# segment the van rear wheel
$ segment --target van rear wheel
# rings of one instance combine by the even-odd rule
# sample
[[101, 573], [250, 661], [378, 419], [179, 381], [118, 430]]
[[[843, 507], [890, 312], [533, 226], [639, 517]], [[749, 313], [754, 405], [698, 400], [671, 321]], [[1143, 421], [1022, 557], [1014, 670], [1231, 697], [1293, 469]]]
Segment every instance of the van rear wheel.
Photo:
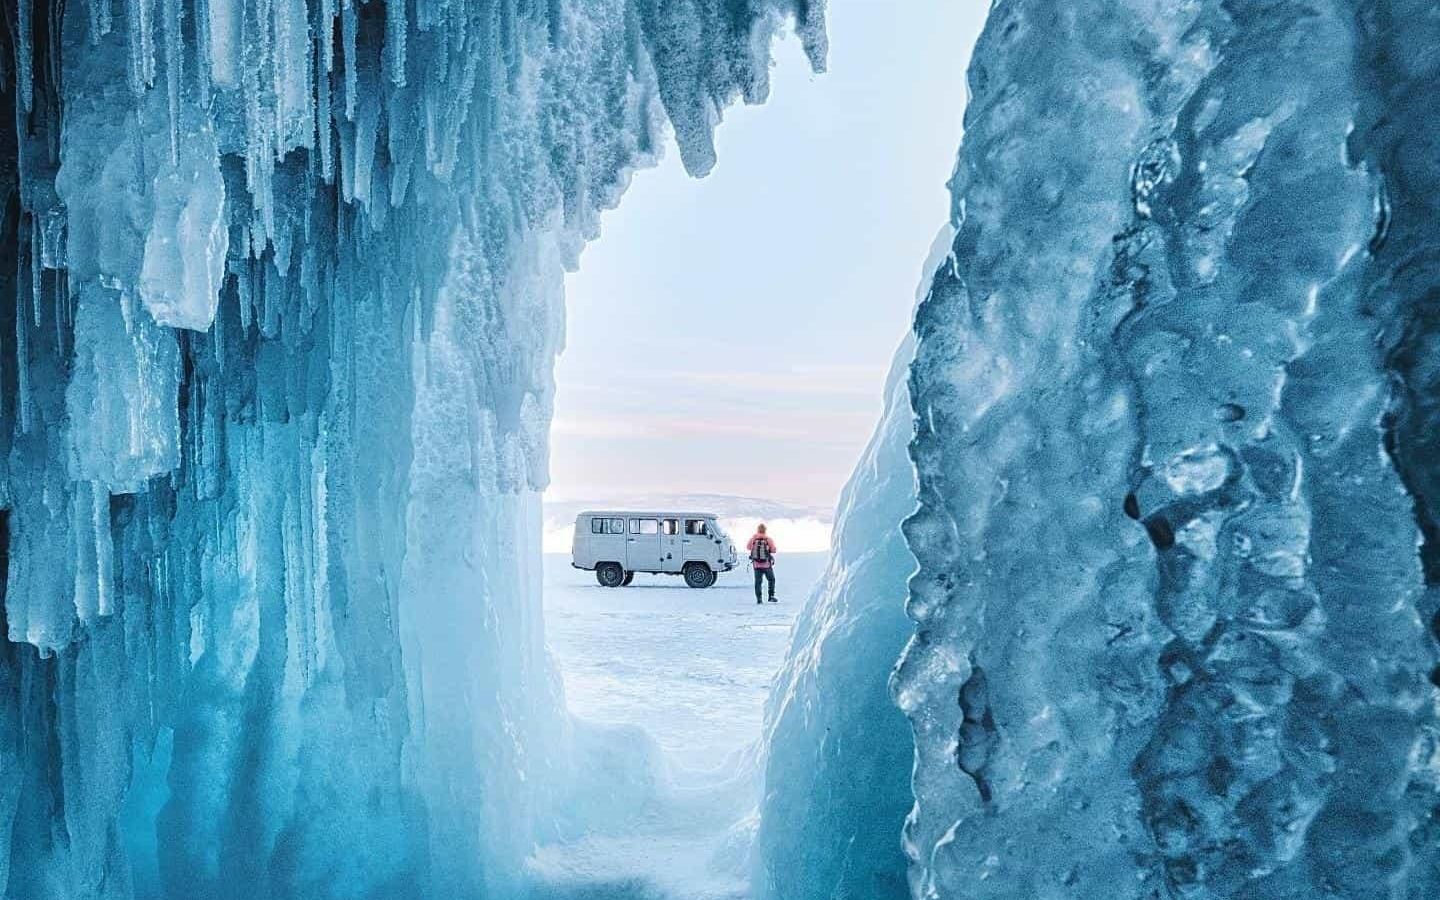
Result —
[[606, 562], [598, 565], [595, 571], [597, 582], [603, 587], [612, 588], [622, 586], [625, 582], [626, 573], [618, 563]]
[[717, 580], [717, 574], [703, 563], [691, 562], [684, 566], [683, 573], [686, 584], [691, 588], [700, 589], [711, 587]]

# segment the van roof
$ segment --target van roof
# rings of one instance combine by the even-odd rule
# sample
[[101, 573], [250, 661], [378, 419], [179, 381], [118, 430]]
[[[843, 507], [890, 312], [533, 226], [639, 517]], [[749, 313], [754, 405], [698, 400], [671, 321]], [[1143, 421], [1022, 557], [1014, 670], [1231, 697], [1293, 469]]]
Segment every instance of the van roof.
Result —
[[626, 518], [633, 517], [640, 518], [644, 517], [663, 518], [696, 518], [715, 519], [719, 518], [715, 513], [692, 511], [646, 511], [624, 510], [588, 510], [577, 513], [577, 518], [588, 517], [619, 517]]

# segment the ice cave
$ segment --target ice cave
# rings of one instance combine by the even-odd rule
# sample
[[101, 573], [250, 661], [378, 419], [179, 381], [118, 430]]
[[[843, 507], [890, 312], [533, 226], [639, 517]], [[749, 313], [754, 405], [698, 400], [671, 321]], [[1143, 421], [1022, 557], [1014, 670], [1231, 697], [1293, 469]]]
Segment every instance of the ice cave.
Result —
[[[6, 0], [0, 51], [0, 591], [0, 896], [8, 900], [623, 900], [652, 896], [619, 884], [561, 894], [526, 874], [533, 847], [609, 826], [655, 781], [621, 739], [572, 719], [543, 637], [539, 547], [555, 359], [563, 340], [563, 276], [630, 180], [672, 137], [690, 174], [707, 174], [726, 107], [767, 99], [772, 41], [792, 31], [818, 71], [826, 65], [825, 0]], [[949, 224], [928, 254], [923, 285], [880, 301], [914, 307], [913, 328], [885, 384], [886, 413], [842, 498], [828, 569], [798, 620], [766, 713], [748, 868], [752, 900], [1230, 900], [1432, 900], [1440, 888], [1440, 389], [1440, 12], [1416, 0], [995, 0], [970, 65]]]

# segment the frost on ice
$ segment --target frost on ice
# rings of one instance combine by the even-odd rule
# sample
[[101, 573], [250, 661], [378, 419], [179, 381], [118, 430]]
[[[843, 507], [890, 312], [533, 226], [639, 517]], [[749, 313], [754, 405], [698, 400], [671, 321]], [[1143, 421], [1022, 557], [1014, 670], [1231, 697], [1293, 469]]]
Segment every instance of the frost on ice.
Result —
[[0, 896], [28, 900], [152, 897], [257, 898], [506, 897], [517, 891], [522, 857], [565, 824], [551, 800], [565, 792], [570, 735], [540, 629], [538, 490], [545, 486], [553, 359], [561, 344], [560, 278], [637, 166], [654, 158], [669, 121], [692, 173], [713, 165], [712, 131], [729, 102], [765, 99], [771, 37], [791, 20], [817, 66], [825, 54], [821, 3], [798, 1], [652, 3], [648, 0], [376, 0], [12, 1], [0, 39], [0, 191], [6, 197], [0, 243], [0, 534], [5, 642], [0, 647]]
[[1429, 3], [1013, 1], [996, 3], [974, 57], [965, 139], [953, 185], [957, 239], [916, 318], [917, 347], [911, 382], [920, 506], [904, 528], [921, 568], [911, 583], [909, 613], [918, 626], [892, 685], [916, 735], [915, 805], [904, 830], [916, 895], [949, 898], [1423, 898], [1440, 891], [1440, 745], [1432, 671], [1437, 655], [1435, 260], [1437, 212], [1434, 95], [1440, 79], [1440, 26]]

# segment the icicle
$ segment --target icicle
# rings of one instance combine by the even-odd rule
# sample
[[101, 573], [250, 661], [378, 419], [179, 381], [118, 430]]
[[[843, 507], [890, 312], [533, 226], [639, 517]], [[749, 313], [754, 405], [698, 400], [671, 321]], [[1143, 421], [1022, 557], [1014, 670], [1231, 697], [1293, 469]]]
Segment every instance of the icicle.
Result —
[[273, 25], [270, 83], [273, 94], [275, 133], [275, 158], [282, 159], [287, 152], [298, 147], [308, 147], [315, 134], [313, 122], [315, 102], [311, 77], [313, 69], [314, 43], [311, 39], [309, 18], [304, 0], [271, 0], [270, 19]]
[[210, 77], [214, 84], [226, 88], [234, 87], [238, 81], [237, 63], [241, 49], [240, 43], [243, 30], [243, 12], [239, 4], [240, 0], [208, 0], [207, 7], [208, 13], [206, 31], [208, 39]]
[[93, 507], [92, 506], [96, 561], [97, 597], [97, 606], [99, 615], [106, 616], [113, 614], [113, 537], [110, 521], [110, 496], [108, 490], [96, 485], [92, 490]]
[[358, 71], [359, 67], [356, 50], [358, 23], [354, 0], [343, 0], [342, 15], [342, 38], [344, 58], [345, 92], [345, 115], [347, 120], [353, 121], [356, 115], [358, 87]]
[[38, 328], [42, 320], [43, 278], [43, 251], [39, 224], [33, 214], [30, 218], [30, 235], [31, 239], [30, 256], [30, 271], [33, 324]]
[[156, 66], [153, 26], [152, 0], [125, 0], [126, 5], [129, 43], [129, 81], [132, 92], [137, 96], [142, 95], [147, 87], [154, 82]]
[[92, 531], [89, 520], [93, 518], [88, 497], [81, 495], [93, 492], [94, 486], [87, 483], [75, 484], [75, 492], [70, 499], [70, 531], [73, 538], [73, 581], [72, 600], [77, 617], [83, 625], [95, 617], [98, 607], [94, 554], [98, 541], [86, 539], [86, 535]]
[[28, 114], [33, 108], [33, 51], [32, 0], [18, 0], [16, 12], [16, 44], [15, 51], [16, 73], [22, 108]]
[[34, 419], [28, 348], [28, 323], [29, 319], [22, 293], [17, 290], [16, 331], [17, 382], [17, 403], [21, 434], [29, 434], [34, 428]]
[[307, 206], [304, 215], [304, 226], [302, 240], [300, 244], [299, 287], [298, 295], [302, 326], [305, 331], [309, 330], [322, 296], [320, 291], [319, 272], [320, 263], [313, 248], [317, 245], [316, 238], [312, 228], [311, 206]]
[[390, 0], [386, 4], [386, 23], [385, 62], [386, 74], [391, 83], [401, 88], [406, 84], [407, 28], [407, 3], [403, 0]]
[[318, 40], [321, 48], [322, 72], [327, 74], [333, 72], [334, 66], [334, 45], [336, 12], [335, 7], [335, 0], [321, 0], [318, 14], [319, 26]]
[[109, 492], [105, 486], [92, 482], [77, 482], [71, 500], [71, 532], [74, 542], [74, 584], [73, 601], [79, 622], [84, 623], [112, 613], [113, 541], [109, 516]]
[[41, 225], [41, 262], [44, 268], [54, 270], [62, 270], [65, 266], [66, 217], [63, 208], [51, 207], [40, 217]]
[[59, 317], [67, 329], [74, 323], [75, 302], [69, 291], [69, 276], [68, 271], [62, 269], [56, 273], [57, 284], [56, 288], [57, 306], [62, 312]]
[[209, 109], [211, 105], [212, 82], [210, 69], [211, 51], [210, 24], [210, 0], [194, 0], [191, 13], [194, 31], [195, 81], [196, 95], [202, 108]]
[[354, 132], [354, 194], [356, 201], [363, 205], [370, 203], [372, 182], [377, 148], [377, 122], [379, 114], [378, 102], [367, 95], [366, 101], [362, 103]]
[[237, 279], [237, 295], [239, 319], [242, 332], [248, 332], [252, 321], [254, 288], [253, 284], [255, 265], [252, 260], [247, 259], [242, 262], [243, 270], [236, 273]]
[[[218, 370], [223, 373], [224, 367], [224, 353], [225, 317], [222, 309], [217, 307], [217, 311], [214, 322], [209, 333], [214, 357]], [[192, 381], [198, 388], [199, 378]]]
[[69, 353], [70, 324], [68, 315], [66, 311], [67, 303], [58, 290], [55, 290], [55, 314], [52, 318], [54, 323], [56, 354], [63, 358]]
[[260, 332], [263, 337], [272, 339], [279, 336], [285, 295], [289, 280], [274, 272], [266, 271], [260, 294]]
[[162, 0], [164, 8], [166, 81], [169, 123], [170, 155], [171, 164], [176, 167], [179, 163], [180, 89], [183, 68], [183, 36], [181, 30], [182, 15], [179, 0]]
[[109, 34], [113, 26], [110, 0], [87, 0], [90, 26], [89, 40], [92, 46], [97, 45], [101, 38]]
[[440, 92], [436, 91], [426, 91], [424, 96], [423, 109], [425, 120], [424, 135], [427, 167], [432, 171], [438, 171], [441, 159], [440, 142], [441, 133]]
[[[272, 121], [266, 114], [261, 101], [260, 75], [255, 66], [247, 65], [243, 70], [246, 132], [245, 154], [247, 187], [252, 195], [251, 204], [255, 214], [250, 238], [263, 249], [264, 237], [273, 230], [273, 197], [271, 192], [273, 168]], [[252, 253], [258, 252], [252, 242]], [[268, 35], [268, 28], [262, 29]], [[259, 234], [255, 233], [257, 225]]]
[[403, 134], [397, 134], [397, 129], [393, 128], [396, 123], [392, 121], [389, 144], [391, 161], [390, 172], [390, 205], [395, 208], [399, 208], [405, 200], [413, 168], [416, 149], [416, 139], [413, 133], [414, 128], [405, 128]]
[[317, 108], [316, 116], [317, 142], [320, 166], [319, 173], [321, 180], [326, 184], [334, 184], [334, 158], [331, 83], [331, 77], [328, 69], [322, 69], [317, 73], [316, 84]]
[[442, 125], [436, 157], [432, 163], [432, 170], [439, 175], [447, 178], [453, 174], [459, 151], [460, 132], [469, 115], [469, 109], [479, 77], [482, 54], [473, 50], [467, 54], [460, 83], [449, 93], [449, 101], [442, 118]]

